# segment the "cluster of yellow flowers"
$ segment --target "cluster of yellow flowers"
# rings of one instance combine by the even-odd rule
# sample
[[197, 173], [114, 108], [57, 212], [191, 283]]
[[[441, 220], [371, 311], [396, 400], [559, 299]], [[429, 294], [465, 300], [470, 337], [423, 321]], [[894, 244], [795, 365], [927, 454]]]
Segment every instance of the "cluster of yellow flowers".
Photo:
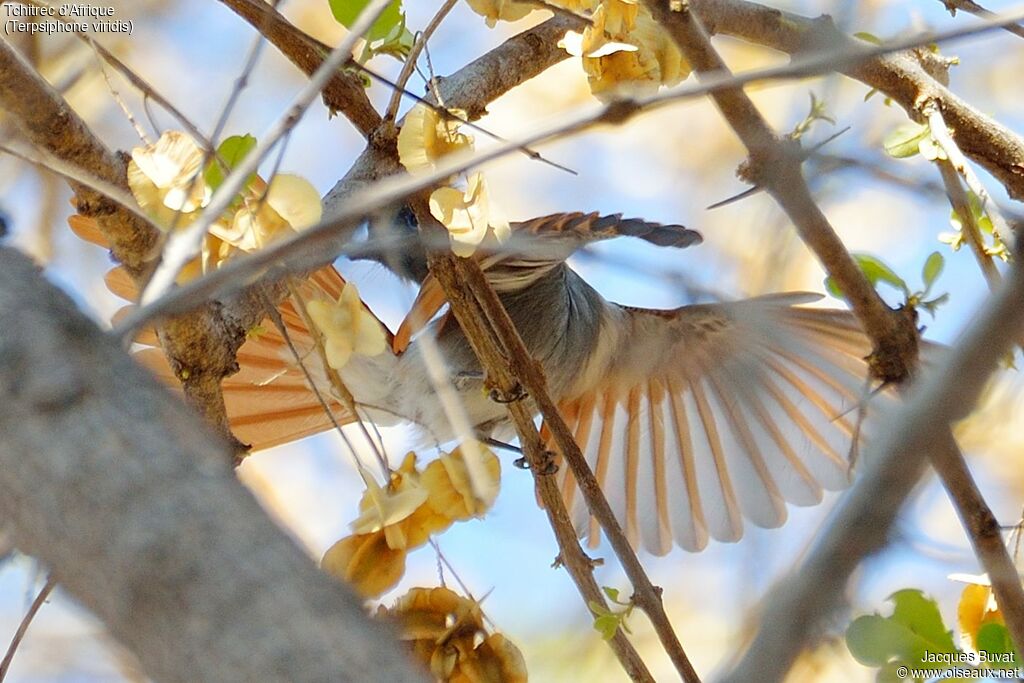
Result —
[[[212, 225], [200, 256], [184, 270], [180, 281], [191, 279], [200, 273], [217, 267], [236, 251], [254, 251], [294, 230], [300, 230], [320, 221], [322, 210], [320, 196], [309, 182], [297, 175], [277, 174], [269, 185], [257, 176], [253, 177], [228, 211]], [[209, 202], [213, 192], [204, 175], [202, 151], [192, 138], [180, 131], [166, 131], [155, 143], [133, 148], [127, 172], [129, 186], [138, 204], [160, 226], [167, 230], [185, 227], [194, 221]]]
[[[663, 85], [674, 85], [689, 76], [690, 68], [671, 39], [638, 0], [551, 0], [552, 4], [577, 13], [590, 13], [591, 24], [581, 33], [570, 31], [558, 45], [574, 56], [580, 57], [593, 94], [601, 99], [623, 94], [634, 95], [650, 94]], [[513, 21], [520, 19], [537, 7], [531, 4], [506, 0], [466, 0], [471, 8], [483, 17], [492, 28], [498, 20]]]
[[[378, 596], [396, 585], [405, 572], [406, 553], [425, 544], [431, 535], [442, 532], [456, 522], [482, 516], [494, 501], [500, 476], [500, 461], [490, 450], [476, 443], [442, 455], [421, 471], [417, 469], [416, 456], [410, 452], [386, 486], [382, 487], [369, 476], [365, 476], [367, 488], [360, 502], [361, 515], [351, 524], [353, 534], [339, 540], [325, 554], [322, 560], [322, 569], [352, 584], [365, 598]], [[482, 500], [474, 495], [465, 459], [471, 457], [478, 458], [489, 479], [486, 489], [489, 499]]]
[[415, 657], [426, 665], [436, 680], [458, 683], [524, 683], [528, 680], [525, 662], [519, 650], [507, 639], [499, 633], [488, 634], [484, 626], [482, 613], [478, 603], [458, 595], [449, 589], [441, 587], [432, 589], [413, 588], [390, 609], [379, 607], [378, 616], [391, 619], [400, 626], [402, 640], [410, 644]]
[[[499, 242], [506, 240], [510, 232], [510, 225], [492, 206], [483, 173], [477, 172], [468, 177], [465, 190], [448, 187], [439, 188], [431, 194], [429, 205], [432, 215], [448, 229], [452, 242], [452, 250], [456, 255], [467, 257], [471, 255], [490, 233]], [[435, 171], [441, 158], [455, 153], [472, 151], [473, 139], [470, 135], [459, 132], [459, 121], [450, 119], [426, 105], [419, 104], [408, 113], [398, 137], [398, 149], [401, 162], [410, 173], [429, 173]], [[465, 113], [455, 110], [451, 113], [460, 119], [465, 119]]]

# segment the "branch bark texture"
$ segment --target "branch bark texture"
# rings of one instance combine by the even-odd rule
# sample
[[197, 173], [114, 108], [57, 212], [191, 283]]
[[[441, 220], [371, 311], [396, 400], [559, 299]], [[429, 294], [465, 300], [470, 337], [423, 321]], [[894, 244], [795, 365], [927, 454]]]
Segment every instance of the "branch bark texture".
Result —
[[[163, 347], [172, 367], [182, 380], [184, 390], [191, 403], [227, 438], [231, 438], [220, 386], [221, 380], [237, 371], [236, 352], [245, 340], [245, 334], [264, 317], [262, 300], [257, 292], [247, 291], [233, 298], [228, 308], [216, 302], [207, 303], [190, 313], [165, 320], [159, 330]], [[32, 144], [48, 152], [56, 158], [127, 192], [126, 159], [111, 153], [82, 120], [23, 57], [4, 41], [0, 41], [0, 107], [7, 111], [17, 126]], [[161, 238], [157, 230], [95, 191], [78, 183], [72, 183], [79, 214], [94, 219], [108, 241], [113, 256], [138, 284], [145, 278]], [[243, 449], [236, 441], [236, 452]]]
[[[944, 66], [934, 62], [935, 56], [922, 49], [891, 54], [867, 60], [845, 70], [847, 75], [879, 90], [899, 104], [916, 121], [925, 123], [924, 108], [931, 101], [940, 106], [958, 145], [967, 156], [984, 167], [1005, 186], [1011, 197], [1024, 201], [1024, 140], [1009, 129], [977, 110], [952, 92], [942, 82]], [[708, 33], [728, 35], [793, 55], [830, 52], [842, 53], [857, 45], [857, 40], [838, 30], [828, 16], [810, 18], [745, 0], [691, 0], [691, 4]]]
[[891, 413], [880, 428], [879, 437], [866, 446], [862, 458], [866, 469], [831, 519], [831, 524], [799, 570], [772, 591], [761, 617], [761, 625], [745, 657], [722, 680], [731, 683], [782, 680], [809, 637], [834, 608], [860, 559], [881, 548], [908, 493], [920, 478], [929, 453], [947, 446], [950, 424], [969, 415], [990, 375], [1024, 328], [1024, 270], [1015, 266], [990, 301], [956, 341], [910, 391], [906, 401]]
[[54, 578], [105, 623], [113, 635], [135, 653], [148, 673], [157, 681], [277, 681], [329, 683], [366, 680], [420, 681], [385, 625], [368, 620], [356, 595], [318, 571], [308, 557], [270, 521], [252, 496], [237, 482], [224, 454], [227, 447], [42, 276], [24, 255], [0, 246], [0, 424], [0, 515], [12, 531], [16, 546], [50, 566]]

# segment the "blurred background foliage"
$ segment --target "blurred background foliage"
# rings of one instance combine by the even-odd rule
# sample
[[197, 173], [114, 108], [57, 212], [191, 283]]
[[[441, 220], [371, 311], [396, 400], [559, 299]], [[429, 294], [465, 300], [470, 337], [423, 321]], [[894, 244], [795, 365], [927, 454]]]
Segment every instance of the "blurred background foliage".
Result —
[[[681, 253], [617, 240], [576, 257], [572, 264], [604, 295], [621, 303], [663, 307], [784, 290], [824, 291], [823, 272], [764, 193], [708, 212], [705, 207], [746, 189], [734, 176], [743, 148], [708, 101], [691, 101], [664, 108], [616, 128], [603, 128], [541, 148], [544, 156], [579, 172], [574, 176], [515, 155], [487, 166], [493, 199], [514, 221], [557, 211], [594, 210], [685, 224], [704, 233], [704, 245]], [[850, 129], [805, 166], [817, 198], [850, 250], [875, 254], [915, 288], [928, 253], [939, 250], [947, 264], [933, 291], [951, 295], [934, 319], [923, 315], [927, 338], [948, 343], [967, 324], [989, 290], [970, 252], [951, 252], [938, 236], [950, 230], [950, 212], [936, 169], [923, 158], [893, 159], [882, 150], [884, 137], [907, 120], [903, 112], [844, 76], [832, 76], [749, 88], [754, 99], [776, 130], [790, 131], [806, 116], [812, 92], [836, 123], [817, 122], [803, 138], [810, 145], [849, 125]], [[564, 572], [551, 569], [556, 544], [534, 500], [530, 476], [505, 461], [502, 493], [487, 519], [457, 525], [437, 540], [445, 557], [500, 631], [521, 646], [533, 681], [625, 681], [625, 677], [591, 625], [592, 619]], [[799, 560], [837, 497], [813, 509], [791, 509], [791, 519], [782, 530], [751, 529], [738, 545], [715, 544], [697, 556], [677, 549], [664, 558], [643, 557], [697, 669], [707, 676], [732, 658], [749, 636], [761, 601], [776, 579]], [[124, 0], [114, 3], [117, 18], [132, 18], [135, 34], [95, 36], [209, 133], [240, 71], [254, 36], [251, 28], [214, 0]], [[851, 659], [841, 633], [856, 615], [885, 610], [885, 598], [902, 587], [920, 588], [952, 615], [962, 587], [946, 575], [981, 572], [944, 493], [931, 476], [915, 491], [890, 548], [865, 563], [849, 589], [847, 609], [792, 672], [793, 681], [872, 681], [875, 673]], [[239, 470], [240, 477], [315, 559], [348, 530], [363, 486], [341, 451], [339, 436], [330, 433], [254, 455]], [[103, 251], [79, 241], [66, 227], [70, 194], [64, 182], [9, 157], [0, 159], [0, 201], [15, 243], [31, 253], [100, 322], [122, 305], [102, 284], [110, 260]], [[109, 639], [98, 623], [58, 590], [35, 620], [8, 679], [16, 682], [145, 680], [128, 655]], [[993, 383], [982, 409], [957, 431], [982, 489], [1003, 524], [1017, 523], [1024, 497], [1022, 380], [1009, 368]], [[129, 150], [140, 142], [111, 95], [95, 55], [73, 37], [23, 39], [20, 46], [112, 148]], [[1024, 72], [1024, 42], [1000, 31], [941, 48], [961, 61], [951, 74], [952, 90], [1009, 127], [1024, 132], [1018, 75]], [[493, 103], [480, 125], [508, 139], [594, 101], [578, 63], [571, 58]], [[843, 29], [887, 38], [971, 20], [949, 17], [939, 0], [772, 2], [802, 15], [831, 14]], [[325, 194], [362, 149], [362, 139], [343, 118], [330, 119], [318, 103], [293, 132], [280, 170], [306, 176]], [[507, 38], [549, 16], [539, 11], [518, 22], [487, 29], [482, 19], [460, 2], [428, 45], [434, 72], [447, 75]], [[284, 109], [305, 78], [269, 45], [225, 132], [260, 134]], [[0, 567], [0, 643], [6, 645], [46, 571], [24, 556], [9, 556]], [[379, 267], [342, 261], [338, 267], [393, 329], [415, 294]], [[282, 10], [296, 25], [330, 45], [344, 34], [324, 0], [286, 0]], [[382, 600], [387, 604], [413, 586], [438, 586], [440, 561], [429, 545], [413, 553], [404, 581]], [[782, 63], [785, 56], [725, 38], [715, 41], [736, 72]], [[639, 647], [659, 681], [675, 676], [641, 614], [629, 621]], [[110, 81], [141, 124], [147, 125], [142, 97], [113, 73]], [[427, 25], [436, 3], [407, 0], [407, 24], [414, 31]], [[395, 465], [411, 444], [408, 430], [388, 429], [384, 441]], [[596, 570], [600, 585], [627, 589], [613, 560]], [[370, 66], [394, 76], [401, 65], [381, 56]], [[159, 127], [177, 128], [171, 117], [150, 104]], [[391, 93], [373, 84], [370, 96], [382, 109]], [[998, 184], [982, 175], [999, 202], [1010, 205]], [[896, 304], [900, 293], [882, 286], [882, 294]], [[993, 0], [988, 8], [998, 11], [1010, 4]], [[414, 76], [411, 89], [422, 92], [423, 81]], [[604, 545], [596, 556], [612, 557]]]

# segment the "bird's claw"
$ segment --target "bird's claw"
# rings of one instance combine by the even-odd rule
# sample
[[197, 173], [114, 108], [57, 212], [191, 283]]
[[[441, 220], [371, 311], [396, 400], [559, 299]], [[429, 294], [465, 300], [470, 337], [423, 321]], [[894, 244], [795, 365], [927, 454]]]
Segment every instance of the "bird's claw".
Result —
[[500, 404], [508, 404], [520, 401], [527, 397], [527, 393], [521, 384], [517, 383], [509, 392], [504, 392], [497, 388], [492, 388], [489, 393], [489, 398], [493, 401]]
[[541, 458], [540, 467], [535, 470], [527, 460], [526, 457], [520, 457], [513, 461], [513, 465], [519, 469], [528, 470], [534, 470], [537, 475], [542, 476], [549, 476], [557, 473], [559, 468], [556, 459], [556, 454], [550, 450], [546, 450], [541, 453]]

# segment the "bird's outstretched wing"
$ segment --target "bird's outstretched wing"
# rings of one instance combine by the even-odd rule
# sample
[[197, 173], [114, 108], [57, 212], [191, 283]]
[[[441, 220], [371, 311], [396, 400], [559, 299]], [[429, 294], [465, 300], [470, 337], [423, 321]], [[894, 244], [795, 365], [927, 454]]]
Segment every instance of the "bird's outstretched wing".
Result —
[[[295, 440], [330, 429], [334, 425], [306, 379], [305, 374], [273, 321], [267, 318], [251, 332], [237, 354], [239, 372], [223, 380], [222, 387], [226, 410], [233, 434], [241, 441], [259, 450]], [[279, 306], [279, 311], [290, 338], [321, 391], [338, 424], [354, 422], [354, 417], [331, 396], [329, 382], [309, 331], [290, 299]], [[147, 329], [134, 340], [142, 347], [134, 356], [171, 387], [180, 390], [180, 383], [162, 351], [155, 330]], [[331, 265], [316, 272], [299, 284], [299, 291], [308, 302], [321, 296], [337, 301], [345, 282]], [[128, 301], [136, 301], [138, 294], [137, 287], [122, 267], [116, 267], [106, 274], [105, 283], [114, 294]], [[103, 247], [110, 245], [91, 219], [74, 214], [69, 220], [72, 230], [81, 238]], [[126, 306], [115, 314], [114, 322], [124, 317], [134, 306]]]
[[[868, 370], [864, 359], [872, 348], [853, 317], [847, 312], [794, 307], [819, 297], [810, 294], [773, 295], [730, 304], [688, 306], [670, 312], [612, 306], [607, 324], [614, 340], [584, 373], [600, 379], [581, 383], [590, 388], [560, 399], [560, 408], [632, 544], [662, 555], [675, 543], [693, 552], [702, 549], [710, 538], [734, 542], [742, 536], [744, 518], [761, 527], [779, 527], [787, 516], [786, 502], [809, 506], [820, 502], [824, 489], [841, 489], [849, 483], [849, 454], [856, 433]], [[596, 546], [600, 535], [566, 463], [561, 462], [557, 476], [576, 529]], [[554, 443], [546, 428], [543, 433], [552, 450]]]

